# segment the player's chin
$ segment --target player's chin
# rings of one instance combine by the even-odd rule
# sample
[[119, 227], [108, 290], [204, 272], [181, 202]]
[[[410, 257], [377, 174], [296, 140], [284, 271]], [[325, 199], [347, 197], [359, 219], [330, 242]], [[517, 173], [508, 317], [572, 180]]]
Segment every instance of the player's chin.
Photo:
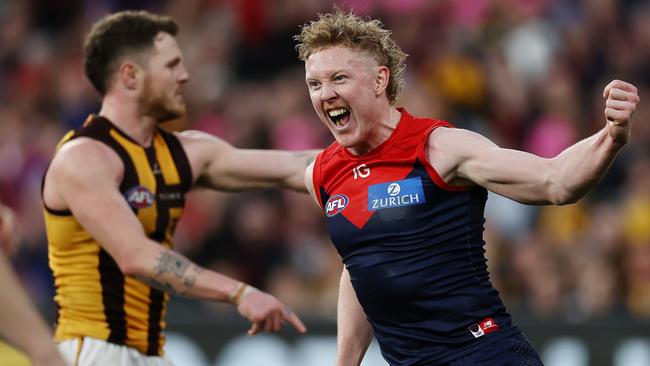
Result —
[[176, 109], [176, 111], [175, 111], [178, 117], [177, 118], [183, 117], [186, 114], [187, 110], [186, 104], [183, 101]]
[[351, 148], [356, 146], [359, 145], [359, 140], [357, 137], [350, 133], [344, 133], [342, 134], [338, 133], [334, 133], [334, 136], [338, 144], [345, 148]]
[[167, 108], [170, 115], [175, 115], [175, 118], [179, 118], [185, 115], [187, 110], [187, 108], [186, 104], [184, 100], [180, 100], [182, 101], [177, 101], [173, 103]]

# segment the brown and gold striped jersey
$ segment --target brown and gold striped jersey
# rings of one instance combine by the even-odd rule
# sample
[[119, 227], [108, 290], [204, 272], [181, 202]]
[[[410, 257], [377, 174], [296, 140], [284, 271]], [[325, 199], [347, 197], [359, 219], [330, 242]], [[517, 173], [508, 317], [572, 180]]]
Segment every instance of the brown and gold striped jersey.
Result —
[[[134, 348], [146, 355], [161, 355], [164, 342], [165, 314], [169, 295], [151, 287], [136, 279], [124, 275], [111, 257], [102, 247], [79, 223], [70, 211], [59, 211], [43, 206], [48, 240], [49, 263], [53, 272], [56, 290], [55, 299], [58, 311], [55, 339], [59, 341], [72, 338], [87, 336]], [[148, 237], [171, 249], [175, 227], [183, 212], [185, 194], [192, 186], [192, 175], [188, 159], [179, 140], [172, 134], [160, 128], [156, 132], [150, 147], [143, 147], [134, 141], [105, 118], [93, 115], [89, 117], [81, 128], [68, 132], [60, 142], [58, 147], [77, 137], [88, 137], [102, 142], [115, 151], [124, 164], [124, 174], [119, 190], [141, 223]]]

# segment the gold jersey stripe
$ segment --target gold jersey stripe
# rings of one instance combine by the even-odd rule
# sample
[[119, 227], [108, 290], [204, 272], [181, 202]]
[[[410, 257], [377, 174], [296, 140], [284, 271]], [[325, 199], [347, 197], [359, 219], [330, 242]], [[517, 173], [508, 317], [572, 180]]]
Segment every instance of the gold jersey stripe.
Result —
[[166, 185], [175, 185], [180, 184], [180, 177], [177, 169], [174, 162], [169, 148], [163, 138], [161, 134], [156, 134], [153, 140], [153, 142], [156, 154], [156, 158], [160, 165], [164, 167], [168, 167], [168, 169], [162, 169], [163, 177]]
[[[135, 168], [139, 185], [146, 188], [149, 192], [156, 193], [157, 185], [153, 172], [143, 148], [124, 137], [115, 130], [111, 130], [110, 134], [126, 151], [130, 157]], [[158, 212], [157, 203], [155, 202], [151, 206], [144, 208], [138, 209], [137, 215], [142, 223], [147, 235], [153, 233], [156, 228], [156, 223]]]

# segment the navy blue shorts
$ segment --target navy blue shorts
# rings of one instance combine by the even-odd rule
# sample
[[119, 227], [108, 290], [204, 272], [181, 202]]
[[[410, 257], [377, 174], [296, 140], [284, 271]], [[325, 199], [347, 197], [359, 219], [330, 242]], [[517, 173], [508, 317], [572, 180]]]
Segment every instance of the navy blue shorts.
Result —
[[488, 346], [459, 358], [448, 363], [448, 366], [544, 366], [539, 356], [533, 346], [523, 334], [519, 333], [502, 339], [493, 343]]

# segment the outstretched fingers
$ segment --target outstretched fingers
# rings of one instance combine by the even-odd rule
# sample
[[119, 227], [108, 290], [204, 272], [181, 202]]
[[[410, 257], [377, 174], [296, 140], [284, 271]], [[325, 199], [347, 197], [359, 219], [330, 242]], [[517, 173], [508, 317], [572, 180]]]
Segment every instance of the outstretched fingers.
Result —
[[298, 332], [302, 334], [306, 333], [307, 330], [305, 325], [304, 324], [300, 319], [292, 310], [287, 307], [285, 307], [282, 312], [282, 316], [284, 320], [288, 321]]
[[251, 326], [247, 333], [249, 335], [255, 335], [262, 331], [268, 333], [278, 332], [284, 328], [285, 322], [289, 322], [299, 333], [306, 333], [306, 327], [293, 311], [274, 297], [259, 290], [255, 289], [247, 295], [242, 296], [237, 308], [241, 315], [251, 321]]

